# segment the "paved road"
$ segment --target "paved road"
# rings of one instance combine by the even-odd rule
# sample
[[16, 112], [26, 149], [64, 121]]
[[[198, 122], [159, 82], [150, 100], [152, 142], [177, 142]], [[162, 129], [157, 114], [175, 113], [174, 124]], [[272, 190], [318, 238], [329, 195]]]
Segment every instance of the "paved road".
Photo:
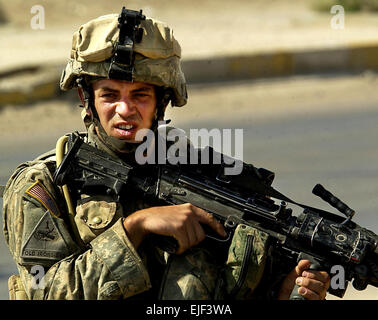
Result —
[[[378, 233], [378, 144], [378, 112], [377, 101], [366, 96], [363, 101], [363, 108], [357, 100], [345, 101], [345, 112], [331, 113], [323, 112], [317, 113], [305, 112], [301, 115], [265, 118], [253, 117], [253, 112], [248, 116], [240, 118], [236, 115], [223, 120], [197, 119], [195, 128], [244, 128], [244, 160], [257, 166], [267, 168], [276, 172], [275, 186], [297, 201], [332, 211], [331, 207], [310, 193], [315, 183], [321, 183], [358, 212], [354, 220]], [[59, 133], [49, 137], [32, 139], [38, 141], [37, 145], [25, 137], [22, 150], [14, 146], [14, 142], [0, 140], [0, 149], [9, 151], [0, 155], [0, 185], [4, 183], [16, 163], [32, 158], [53, 146]], [[0, 244], [0, 299], [7, 299], [6, 281], [9, 274], [16, 270], [2, 238]], [[355, 290], [349, 289], [346, 298], [378, 299], [377, 289], [372, 288], [356, 296]], [[333, 109], [337, 101], [329, 100], [325, 106], [323, 101], [319, 101], [325, 109]], [[188, 132], [189, 126], [183, 121], [176, 121], [177, 125]], [[281, 108], [289, 107], [290, 101], [281, 100]], [[192, 97], [197, 94], [197, 90], [191, 90]]]

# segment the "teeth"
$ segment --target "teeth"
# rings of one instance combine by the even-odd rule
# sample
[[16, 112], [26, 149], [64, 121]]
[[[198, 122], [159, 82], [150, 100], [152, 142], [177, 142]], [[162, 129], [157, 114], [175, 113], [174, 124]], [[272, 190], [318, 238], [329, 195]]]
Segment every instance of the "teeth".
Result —
[[120, 129], [129, 130], [133, 128], [133, 125], [120, 125], [119, 127]]

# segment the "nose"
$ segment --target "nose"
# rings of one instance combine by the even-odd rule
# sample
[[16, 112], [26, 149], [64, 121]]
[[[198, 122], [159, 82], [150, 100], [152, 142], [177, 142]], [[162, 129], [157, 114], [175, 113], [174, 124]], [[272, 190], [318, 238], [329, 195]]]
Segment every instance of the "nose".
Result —
[[121, 99], [123, 100], [118, 101], [116, 107], [115, 112], [119, 114], [119, 115], [123, 117], [127, 117], [136, 113], [136, 109], [134, 105], [132, 104], [130, 100], [126, 99]]

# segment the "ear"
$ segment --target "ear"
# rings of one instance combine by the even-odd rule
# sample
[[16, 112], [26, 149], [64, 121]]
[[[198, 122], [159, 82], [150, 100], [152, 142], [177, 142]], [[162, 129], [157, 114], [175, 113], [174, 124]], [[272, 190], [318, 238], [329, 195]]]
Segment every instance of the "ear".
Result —
[[92, 119], [93, 113], [90, 107], [88, 109], [85, 105], [85, 95], [83, 89], [80, 87], [78, 87], [78, 95], [80, 99], [82, 105], [85, 109], [85, 114], [82, 114], [82, 116], [85, 116], [89, 118], [90, 119]]
[[86, 114], [87, 116], [91, 118], [92, 118], [93, 114], [91, 108], [87, 108], [86, 110], [85, 108]]

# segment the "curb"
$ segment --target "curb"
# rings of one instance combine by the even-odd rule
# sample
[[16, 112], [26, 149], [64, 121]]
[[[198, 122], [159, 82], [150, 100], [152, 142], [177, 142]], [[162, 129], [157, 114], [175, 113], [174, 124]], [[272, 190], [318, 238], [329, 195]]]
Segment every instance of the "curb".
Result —
[[224, 81], [278, 77], [308, 74], [314, 74], [336, 72], [360, 72], [366, 70], [378, 70], [378, 42], [373, 44], [353, 45], [348, 47], [342, 48], [295, 51], [282, 51], [270, 52], [259, 54], [248, 54], [223, 57], [212, 57], [195, 60], [183, 61], [182, 67], [188, 82], [193, 83]]
[[60, 93], [59, 83], [60, 75], [62, 69], [62, 65], [51, 65], [43, 67], [32, 65], [30, 66], [20, 67], [10, 70], [0, 71], [0, 106], [11, 105], [20, 105], [57, 97]]
[[[378, 70], [378, 40], [377, 43], [363, 44], [356, 44], [346, 47], [340, 47], [314, 50], [292, 51], [282, 51], [225, 56], [206, 57], [202, 58], [182, 61], [182, 67], [188, 84], [266, 78], [292, 76], [296, 75], [338, 72], [361, 72], [367, 70]], [[33, 66], [18, 67], [17, 69], [0, 72], [0, 106], [24, 104], [35, 102], [41, 100], [54, 98], [62, 94], [59, 88], [59, 83], [61, 72], [65, 63], [45, 67]], [[29, 81], [18, 80], [26, 74]], [[13, 80], [14, 84], [9, 86], [9, 78]]]

